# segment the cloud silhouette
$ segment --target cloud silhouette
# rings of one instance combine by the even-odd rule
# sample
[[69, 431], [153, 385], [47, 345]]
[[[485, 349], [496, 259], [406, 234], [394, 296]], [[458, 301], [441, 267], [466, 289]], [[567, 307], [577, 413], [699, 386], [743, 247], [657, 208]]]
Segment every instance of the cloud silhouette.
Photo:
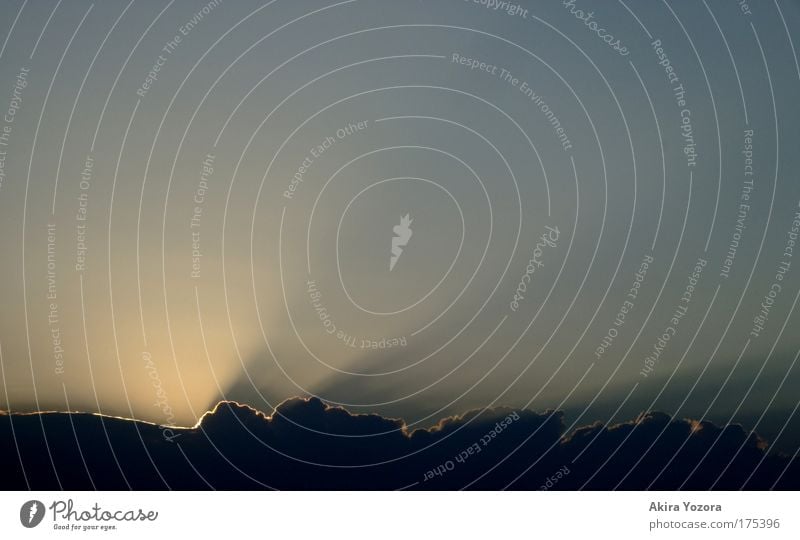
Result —
[[443, 419], [431, 428], [410, 430], [403, 421], [372, 414], [353, 414], [343, 408], [328, 405], [316, 398], [292, 398], [281, 404], [269, 415], [237, 402], [221, 401], [192, 428], [178, 428], [85, 413], [3, 414], [0, 418], [0, 456], [5, 466], [0, 485], [3, 489], [321, 489], [539, 489], [544, 486], [550, 489], [800, 489], [800, 470], [797, 459], [768, 451], [765, 441], [735, 425], [721, 427], [705, 422], [673, 418], [661, 412], [645, 412], [629, 422], [608, 426], [597, 423], [564, 434], [563, 413], [556, 411], [537, 412], [504, 408], [471, 411]]

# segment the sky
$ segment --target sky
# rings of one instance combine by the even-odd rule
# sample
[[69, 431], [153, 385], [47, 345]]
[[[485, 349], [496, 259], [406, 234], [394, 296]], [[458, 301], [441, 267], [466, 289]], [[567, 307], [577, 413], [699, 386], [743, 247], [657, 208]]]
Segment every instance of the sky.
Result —
[[5, 2], [0, 19], [0, 166], [1, 407], [11, 411], [82, 410], [188, 427], [223, 398], [243, 402], [266, 412], [293, 396], [313, 396], [356, 412], [375, 412], [426, 428], [445, 415], [485, 406], [564, 410], [566, 426], [626, 419], [650, 410], [753, 429], [783, 450], [800, 448], [797, 313], [800, 264], [792, 258], [800, 222], [797, 44], [800, 4], [784, 0], [741, 7], [737, 2], [559, 2], [402, 1], [112, 2]]

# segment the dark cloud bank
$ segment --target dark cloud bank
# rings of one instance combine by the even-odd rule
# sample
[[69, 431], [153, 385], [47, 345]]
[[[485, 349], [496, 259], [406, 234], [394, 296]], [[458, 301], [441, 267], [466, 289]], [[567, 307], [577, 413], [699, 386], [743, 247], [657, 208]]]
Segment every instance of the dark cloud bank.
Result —
[[499, 408], [445, 419], [433, 428], [406, 432], [404, 422], [375, 415], [355, 415], [317, 400], [295, 398], [282, 403], [271, 417], [235, 402], [221, 402], [192, 429], [168, 429], [148, 423], [81, 413], [48, 413], [0, 416], [0, 455], [3, 465], [0, 489], [257, 489], [261, 488], [300, 489], [473, 489], [589, 489], [800, 489], [800, 464], [789, 456], [767, 453], [764, 441], [736, 425], [721, 428], [709, 423], [673, 419], [663, 413], [646, 413], [631, 421], [611, 426], [596, 424], [566, 434], [561, 412], [538, 413]]

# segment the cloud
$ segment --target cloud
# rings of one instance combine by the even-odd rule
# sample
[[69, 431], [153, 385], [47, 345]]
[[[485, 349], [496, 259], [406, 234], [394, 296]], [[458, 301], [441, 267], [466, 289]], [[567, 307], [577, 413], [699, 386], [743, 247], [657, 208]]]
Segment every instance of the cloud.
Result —
[[675, 419], [659, 411], [644, 413], [629, 422], [608, 426], [598, 423], [582, 427], [565, 436], [561, 411], [537, 412], [504, 408], [471, 411], [442, 419], [432, 428], [411, 430], [403, 421], [374, 414], [353, 414], [343, 408], [327, 405], [318, 399], [292, 398], [280, 404], [270, 415], [236, 402], [221, 401], [192, 428], [169, 428], [143, 422], [78, 413], [49, 413], [0, 416], [0, 455], [7, 468], [0, 482], [2, 489], [123, 489], [209, 489], [398, 489], [538, 489], [557, 475], [559, 481], [547, 483], [551, 489], [754, 489], [799, 489], [800, 466], [787, 456], [768, 453], [765, 441], [735, 425], [722, 427], [687, 419]]

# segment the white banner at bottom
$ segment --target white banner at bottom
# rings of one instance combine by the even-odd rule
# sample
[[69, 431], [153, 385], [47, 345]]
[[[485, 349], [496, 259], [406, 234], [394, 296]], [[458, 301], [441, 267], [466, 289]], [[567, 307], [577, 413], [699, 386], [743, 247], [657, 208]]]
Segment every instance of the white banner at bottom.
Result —
[[450, 538], [531, 538], [549, 534], [569, 538], [592, 534], [618, 539], [664, 538], [754, 538], [777, 539], [800, 538], [797, 492], [6, 492], [0, 493], [0, 537], [12, 539], [67, 537], [120, 539], [165, 538], [169, 535], [202, 534], [202, 538], [261, 538], [390, 539], [443, 534]]

